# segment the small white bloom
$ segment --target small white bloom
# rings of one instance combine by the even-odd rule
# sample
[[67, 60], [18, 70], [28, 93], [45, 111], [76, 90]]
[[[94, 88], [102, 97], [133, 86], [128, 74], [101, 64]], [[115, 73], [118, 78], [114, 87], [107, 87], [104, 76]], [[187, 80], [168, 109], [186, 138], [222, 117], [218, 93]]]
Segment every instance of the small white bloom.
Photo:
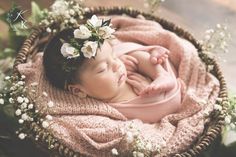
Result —
[[221, 111], [222, 110], [222, 106], [217, 104], [215, 104], [214, 107], [215, 110]]
[[73, 15], [75, 14], [75, 11], [72, 9], [70, 9], [69, 12], [72, 16]]
[[52, 120], [52, 116], [51, 115], [47, 115], [46, 118], [48, 120]]
[[135, 156], [140, 157], [144, 157], [144, 154], [141, 152], [137, 152], [137, 155]]
[[13, 98], [9, 98], [9, 102], [12, 103], [14, 103], [14, 99]]
[[25, 113], [21, 115], [21, 119], [26, 120], [28, 120], [28, 115]]
[[33, 109], [34, 104], [33, 106], [33, 104], [29, 104], [28, 107], [28, 109]]
[[79, 56], [80, 56], [80, 52], [79, 54], [74, 47], [73, 47], [68, 43], [63, 43], [62, 47], [61, 48], [61, 53], [64, 57], [71, 58], [75, 58]]
[[104, 27], [99, 28], [98, 33], [101, 37], [102, 36], [103, 39], [107, 39], [111, 37], [112, 33], [116, 32], [115, 31], [115, 30], [108, 26], [104, 26]]
[[217, 24], [216, 26], [217, 28], [221, 28], [221, 24]]
[[225, 118], [225, 122], [226, 124], [230, 124], [231, 120], [231, 116], [229, 115], [228, 114]]
[[0, 104], [3, 105], [4, 103], [4, 99], [1, 98], [0, 100]]
[[27, 108], [27, 104], [26, 103], [22, 103], [21, 105], [21, 109], [23, 109]]
[[15, 113], [17, 116], [21, 115], [21, 110], [19, 109], [18, 108], [15, 112]]
[[89, 19], [87, 23], [93, 26], [94, 27], [100, 27], [102, 24], [102, 20], [101, 19], [97, 19], [99, 18], [95, 15], [93, 15], [90, 20]]
[[149, 141], [146, 146], [147, 150], [152, 150], [152, 145]]
[[116, 148], [113, 148], [111, 151], [113, 155], [119, 155], [119, 154]]
[[24, 85], [24, 81], [20, 81], [16, 84], [20, 85]]
[[210, 39], [210, 35], [205, 35], [204, 39], [205, 37], [205, 40], [209, 40]]
[[235, 124], [231, 123], [230, 125], [231, 129], [235, 129], [236, 125], [235, 127]]
[[18, 120], [19, 124], [25, 123], [24, 122], [24, 120], [22, 119], [20, 119]]
[[47, 121], [43, 121], [42, 123], [42, 127], [45, 128], [46, 128], [50, 125], [49, 124]]
[[212, 29], [208, 29], [208, 31], [207, 29], [205, 33], [208, 34], [214, 33], [214, 30]]
[[215, 99], [218, 100], [216, 101], [222, 102], [222, 98], [219, 97]]
[[84, 25], [82, 25], [78, 28], [80, 29], [75, 29], [74, 33], [74, 37], [76, 38], [83, 39], [88, 39], [91, 35], [91, 31]]
[[22, 133], [21, 133], [18, 135], [19, 138], [23, 140], [24, 138], [25, 140], [26, 134]]
[[132, 143], [134, 139], [132, 132], [128, 131], [126, 134], [126, 140], [128, 143]]
[[48, 102], [48, 107], [50, 107], [50, 108], [54, 106], [54, 103], [51, 101]]
[[29, 99], [26, 97], [25, 96], [24, 101], [25, 103], [29, 103]]
[[25, 75], [21, 75], [21, 78], [24, 79], [27, 77]]
[[62, 0], [56, 0], [52, 5], [51, 7], [53, 15], [58, 16], [59, 15], [63, 16], [68, 9], [68, 4], [64, 2], [66, 1]]
[[37, 82], [33, 82], [32, 84], [31, 82], [31, 86], [33, 86], [33, 87], [38, 85], [38, 83]]
[[23, 103], [24, 99], [22, 97], [18, 96], [17, 99], [18, 104], [19, 103]]
[[6, 76], [5, 79], [5, 80], [9, 80], [10, 78], [10, 76]]
[[89, 58], [90, 58], [96, 55], [97, 50], [98, 46], [98, 44], [95, 40], [94, 42], [92, 41], [86, 41], [81, 49], [81, 50], [83, 53], [84, 57]]
[[44, 91], [42, 94], [46, 97], [49, 95]]
[[50, 33], [52, 32], [51, 28], [47, 27], [49, 28], [46, 28], [46, 30], [49, 34]]

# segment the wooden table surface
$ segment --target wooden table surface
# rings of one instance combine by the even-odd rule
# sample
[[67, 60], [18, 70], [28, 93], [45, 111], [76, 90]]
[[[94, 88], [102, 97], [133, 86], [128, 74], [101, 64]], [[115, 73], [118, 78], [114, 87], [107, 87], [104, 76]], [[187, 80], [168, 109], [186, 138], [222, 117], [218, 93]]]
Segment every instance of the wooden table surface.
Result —
[[[221, 55], [222, 58], [220, 63], [224, 74], [228, 84], [228, 87], [236, 93], [236, 80], [235, 82], [236, 74], [236, 41], [233, 39], [236, 39], [236, 0], [173, 0], [165, 0], [161, 7], [155, 12], [155, 14], [174, 22], [180, 26], [188, 30], [198, 39], [203, 39], [204, 33], [206, 29], [212, 28], [218, 23], [227, 23], [230, 32], [232, 36], [229, 48], [229, 53]], [[87, 6], [131, 6], [138, 9], [145, 10], [147, 9], [143, 5], [143, 0], [109, 0], [111, 1], [103, 0], [84, 0]], [[15, 0], [16, 4], [20, 5], [24, 9], [30, 11], [30, 4], [31, 0]], [[0, 8], [5, 10], [9, 9], [11, 5], [11, 1], [7, 0], [0, 0]], [[53, 3], [53, 0], [34, 0], [42, 7], [47, 7]], [[1, 36], [6, 37], [7, 28], [4, 24], [0, 22], [1, 33], [2, 32]], [[224, 59], [227, 62], [223, 62]]]

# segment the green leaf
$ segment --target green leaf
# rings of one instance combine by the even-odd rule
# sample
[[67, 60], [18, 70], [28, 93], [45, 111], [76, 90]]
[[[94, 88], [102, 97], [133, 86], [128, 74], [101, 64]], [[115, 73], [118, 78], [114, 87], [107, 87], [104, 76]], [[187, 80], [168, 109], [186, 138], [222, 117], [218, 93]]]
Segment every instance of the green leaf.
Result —
[[32, 22], [33, 25], [35, 25], [39, 23], [44, 17], [44, 10], [41, 10], [39, 6], [36, 2], [32, 1], [31, 4], [31, 13], [32, 11], [30, 18], [29, 16], [29, 21]]

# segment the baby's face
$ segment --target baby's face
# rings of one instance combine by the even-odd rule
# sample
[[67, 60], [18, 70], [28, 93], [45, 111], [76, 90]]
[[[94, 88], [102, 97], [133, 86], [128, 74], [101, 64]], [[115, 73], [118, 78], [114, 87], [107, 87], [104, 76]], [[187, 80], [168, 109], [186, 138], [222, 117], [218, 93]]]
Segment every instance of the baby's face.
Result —
[[122, 88], [125, 84], [127, 76], [127, 72], [125, 66], [121, 60], [112, 52], [112, 48], [108, 42], [104, 41], [104, 42], [100, 49], [99, 48], [96, 56], [94, 60], [93, 58], [86, 60], [86, 61], [84, 65], [86, 66], [85, 70], [81, 73], [79, 77], [81, 81], [80, 85], [80, 89], [92, 97], [103, 100], [109, 100], [116, 96], [118, 93], [122, 92]]

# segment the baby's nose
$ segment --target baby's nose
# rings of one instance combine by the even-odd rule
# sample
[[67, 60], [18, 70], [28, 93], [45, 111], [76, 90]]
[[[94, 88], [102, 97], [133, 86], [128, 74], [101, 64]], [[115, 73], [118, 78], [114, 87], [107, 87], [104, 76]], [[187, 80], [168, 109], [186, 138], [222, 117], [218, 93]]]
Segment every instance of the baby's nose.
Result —
[[120, 64], [116, 61], [113, 62], [113, 67], [112, 68], [115, 73], [120, 67]]

